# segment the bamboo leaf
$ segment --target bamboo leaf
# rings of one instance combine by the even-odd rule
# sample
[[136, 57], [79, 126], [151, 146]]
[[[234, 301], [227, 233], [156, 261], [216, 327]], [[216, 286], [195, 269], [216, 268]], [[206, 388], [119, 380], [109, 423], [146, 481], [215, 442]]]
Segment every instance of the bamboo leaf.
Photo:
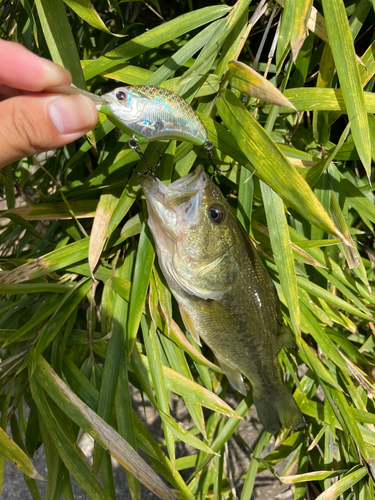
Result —
[[[72, 217], [71, 213], [65, 203], [59, 202], [54, 203], [44, 203], [37, 205], [33, 205], [22, 207], [18, 207], [7, 211], [2, 214], [2, 216], [7, 216], [13, 214], [17, 215], [26, 220], [40, 220], [38, 221], [54, 220], [71, 219]], [[77, 219], [84, 218], [93, 218], [98, 204], [96, 200], [75, 200], [69, 201], [69, 205], [74, 214]]]
[[[116, 294], [114, 300], [113, 307], [107, 311], [109, 324], [109, 328], [111, 332], [111, 337], [108, 342], [107, 354], [104, 364], [102, 379], [98, 401], [97, 414], [105, 421], [109, 423], [112, 413], [118, 379], [124, 359], [124, 353], [126, 342], [124, 327], [128, 316], [128, 303], [123, 300], [120, 295]], [[125, 281], [130, 278], [133, 270], [134, 256], [133, 251], [126, 255], [122, 264], [116, 272], [119, 276], [119, 278]], [[98, 473], [104, 454], [103, 448], [96, 444], [94, 451], [94, 473]]]
[[[117, 421], [119, 434], [137, 451], [137, 444], [133, 414], [131, 403], [132, 404], [130, 392], [127, 365], [123, 364], [120, 371], [119, 376], [116, 393], [115, 402], [116, 417]], [[141, 496], [141, 484], [130, 472], [126, 471], [127, 480], [132, 499], [133, 500], [140, 500]]]
[[[184, 397], [213, 410], [228, 416], [240, 419], [241, 417], [228, 405], [219, 397], [215, 394], [196, 383], [188, 379], [166, 366], [163, 366], [163, 370], [167, 389], [168, 389]], [[139, 355], [143, 366], [149, 370], [149, 363], [147, 357], [143, 355]]]
[[[150, 372], [158, 404], [158, 408], [169, 417], [169, 396], [166, 390], [166, 386], [164, 376], [162, 362], [160, 345], [156, 334], [157, 324], [156, 318], [158, 305], [158, 300], [156, 291], [155, 282], [152, 275], [151, 276], [149, 295], [149, 308], [151, 316], [151, 321], [147, 321], [144, 315], [141, 319], [141, 325], [146, 352], [148, 359]], [[175, 455], [175, 445], [173, 435], [169, 426], [163, 424], [163, 426], [169, 457], [174, 467]]]
[[[316, 110], [339, 111], [349, 115], [345, 100], [341, 89], [321, 88], [297, 88], [285, 90], [284, 95], [295, 107], [299, 111], [309, 110], [312, 111]], [[363, 92], [366, 113], [375, 113], [375, 98], [373, 94], [369, 92]]]
[[[314, 33], [325, 42], [329, 43], [325, 22], [324, 18], [317, 10], [315, 7], [312, 7], [310, 15], [307, 21], [307, 28]], [[276, 0], [279, 5], [284, 6], [286, 0]]]
[[125, 35], [111, 33], [107, 28], [92, 4], [89, 0], [64, 0], [65, 3], [84, 20], [93, 27], [113, 36], [121, 37]]
[[258, 441], [255, 447], [246, 476], [245, 481], [240, 500], [250, 500], [252, 495], [256, 476], [258, 471], [259, 463], [258, 458], [262, 453], [264, 448], [267, 444], [271, 436], [270, 434], [265, 431], [263, 431], [260, 436]]
[[327, 26], [327, 30], [332, 52], [339, 78], [341, 88], [349, 118], [352, 122], [352, 131], [357, 150], [367, 174], [370, 179], [371, 165], [371, 145], [369, 128], [366, 108], [359, 71], [357, 64], [353, 40], [345, 10], [342, 0], [323, 0], [322, 4]]
[[205, 443], [191, 433], [176, 422], [175, 422], [173, 418], [161, 411], [159, 413], [163, 421], [177, 438], [189, 445], [206, 453], [209, 453], [215, 455], [216, 453], [211, 450]]
[[[69, 388], [56, 374], [43, 358], [39, 358], [35, 375], [43, 388], [49, 395], [66, 413], [71, 418], [96, 440], [97, 440], [104, 449], [108, 449], [112, 456], [122, 465], [129, 470], [144, 484], [154, 493], [160, 498], [173, 500], [174, 496], [155, 473], [151, 469], [136, 453], [130, 445], [110, 426], [99, 417], [74, 394]], [[34, 391], [39, 389], [34, 387]]]
[[44, 480], [37, 472], [29, 459], [19, 446], [7, 436], [6, 432], [0, 427], [0, 441], [1, 449], [0, 454], [5, 458], [12, 462], [17, 467], [25, 474], [29, 477], [35, 479]]
[[90, 238], [89, 250], [88, 255], [88, 260], [91, 272], [93, 272], [98, 262], [104, 246], [109, 222], [118, 202], [118, 198], [108, 193], [101, 195], [96, 211]]
[[[35, 350], [35, 354], [33, 358], [35, 364], [41, 354], [49, 345], [57, 334], [59, 330], [63, 327], [65, 323], [73, 313], [89, 291], [91, 286], [91, 281], [85, 279], [81, 282], [69, 292], [65, 296], [63, 301], [61, 301], [59, 306], [54, 313], [40, 336]], [[36, 368], [34, 364], [33, 369]]]
[[231, 60], [228, 65], [230, 71], [228, 80], [231, 85], [238, 90], [258, 99], [265, 102], [279, 106], [289, 107], [295, 109], [292, 103], [286, 99], [280, 91], [270, 82], [260, 74], [247, 65], [234, 60]]
[[78, 452], [74, 447], [71, 441], [59, 424], [60, 423], [50, 405], [42, 389], [34, 378], [30, 385], [34, 400], [40, 412], [43, 412], [44, 418], [44, 422], [48, 431], [53, 438], [59, 453], [63, 461], [68, 469], [82, 487], [89, 493], [93, 500], [111, 500], [110, 498], [81, 458]]
[[36, 259], [26, 263], [3, 275], [0, 279], [0, 283], [19, 283], [43, 276], [52, 272], [83, 260], [87, 255], [89, 244], [89, 239], [85, 238], [64, 247], [56, 250]]
[[303, 474], [294, 475], [283, 477], [279, 477], [280, 481], [285, 484], [294, 484], [307, 481], [314, 481], [323, 480], [327, 478], [336, 477], [346, 472], [345, 470], [339, 470], [337, 471], [318, 471], [310, 472]]
[[288, 225], [286, 220], [283, 203], [279, 196], [267, 186], [261, 182], [261, 188], [267, 219], [272, 247], [279, 273], [280, 281], [288, 308], [294, 333], [298, 340], [300, 336], [300, 313], [299, 309], [297, 284], [291, 243], [289, 237]]
[[72, 75], [73, 83], [77, 86], [85, 90], [86, 86], [80, 63], [77, 49], [68, 20], [64, 4], [62, 0], [36, 0], [36, 6], [48, 47], [52, 57], [53, 61], [69, 70]]
[[296, 63], [297, 57], [300, 50], [306, 37], [308, 20], [309, 20], [312, 4], [312, 0], [301, 2], [290, 0], [285, 0], [284, 9], [280, 31], [276, 56], [277, 64], [279, 65], [286, 48], [290, 44], [293, 56], [293, 62]]
[[5, 295], [18, 295], [38, 293], [49, 292], [60, 294], [66, 293], [72, 289], [72, 286], [67, 284], [49, 283], [33, 283], [29, 284], [3, 284], [1, 287], [1, 293]]
[[131, 355], [140, 323], [147, 291], [150, 280], [155, 254], [151, 241], [151, 237], [148, 229], [146, 225], [144, 225], [141, 235], [135, 265], [133, 286], [130, 295], [130, 308], [128, 320], [128, 331], [126, 351], [128, 357]]
[[257, 175], [272, 188], [289, 204], [309, 221], [328, 232], [340, 236], [330, 218], [311, 191], [307, 184], [282, 154], [278, 148], [255, 120], [251, 116], [244, 107], [230, 91], [223, 91], [217, 103], [218, 109], [225, 124], [231, 131], [236, 140], [238, 146], [252, 163], [257, 170]]
[[328, 489], [319, 495], [316, 500], [333, 500], [346, 491], [354, 485], [367, 474], [366, 468], [359, 466], [355, 466], [350, 470], [348, 474], [328, 488]]
[[87, 80], [107, 70], [125, 62], [153, 48], [161, 45], [188, 32], [223, 16], [232, 9], [223, 5], [204, 8], [179, 17], [150, 30], [128, 42], [126, 42], [115, 49], [100, 57], [89, 65], [85, 67], [84, 73]]

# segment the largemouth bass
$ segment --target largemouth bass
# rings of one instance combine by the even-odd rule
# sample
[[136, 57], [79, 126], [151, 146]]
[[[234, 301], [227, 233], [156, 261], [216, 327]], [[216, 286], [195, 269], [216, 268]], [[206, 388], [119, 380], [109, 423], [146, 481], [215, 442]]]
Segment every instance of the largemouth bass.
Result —
[[248, 236], [231, 210], [219, 189], [199, 166], [196, 170], [166, 187], [160, 180], [144, 174], [140, 181], [146, 198], [148, 210], [148, 223], [154, 238], [159, 264], [171, 290], [178, 303], [186, 328], [197, 341], [201, 338], [212, 350], [231, 383], [240, 393], [247, 395], [243, 375], [251, 382], [255, 404], [260, 421], [267, 431], [275, 434], [281, 427], [296, 428], [304, 425], [304, 419], [294, 399], [282, 382], [277, 357], [280, 348], [294, 346], [294, 338], [282, 319], [276, 290]]

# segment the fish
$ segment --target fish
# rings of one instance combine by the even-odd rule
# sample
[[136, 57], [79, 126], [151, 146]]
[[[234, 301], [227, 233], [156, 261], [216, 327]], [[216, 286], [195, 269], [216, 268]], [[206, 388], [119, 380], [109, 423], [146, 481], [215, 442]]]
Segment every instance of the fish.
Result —
[[133, 136], [142, 143], [157, 140], [182, 140], [200, 146], [204, 144], [207, 139], [207, 131], [200, 118], [191, 106], [181, 97], [169, 90], [151, 86], [129, 86], [118, 88], [101, 96], [104, 102], [98, 109], [103, 113], [119, 128], [129, 135]]
[[140, 182], [146, 200], [148, 212], [148, 224], [153, 237], [160, 267], [172, 293], [177, 301], [185, 327], [199, 344], [201, 339], [213, 352], [219, 364], [234, 388], [243, 394], [247, 394], [244, 377], [251, 383], [254, 401], [260, 422], [269, 433], [276, 433], [281, 427], [295, 429], [304, 426], [304, 419], [292, 395], [283, 383], [277, 358], [280, 349], [295, 346], [295, 341], [292, 333], [283, 320], [275, 287], [249, 237], [230, 208], [220, 190], [205, 172], [202, 166], [198, 166], [194, 171], [166, 186], [160, 180], [149, 175], [141, 175]]

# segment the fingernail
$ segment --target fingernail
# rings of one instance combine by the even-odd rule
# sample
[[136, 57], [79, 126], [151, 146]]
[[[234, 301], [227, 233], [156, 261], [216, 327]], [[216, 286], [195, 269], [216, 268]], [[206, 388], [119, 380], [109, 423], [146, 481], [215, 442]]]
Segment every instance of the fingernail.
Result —
[[53, 98], [52, 102], [49, 106], [49, 112], [51, 119], [59, 133], [63, 135], [68, 135], [82, 132], [82, 134], [94, 128], [97, 121], [97, 112], [93, 104], [90, 99], [81, 95], [63, 96], [65, 97]]
[[42, 79], [45, 87], [66, 84], [68, 85], [71, 84], [72, 78], [70, 72], [64, 68], [56, 64], [51, 61], [44, 59], [42, 59], [43, 63], [41, 67], [43, 68], [43, 75]]

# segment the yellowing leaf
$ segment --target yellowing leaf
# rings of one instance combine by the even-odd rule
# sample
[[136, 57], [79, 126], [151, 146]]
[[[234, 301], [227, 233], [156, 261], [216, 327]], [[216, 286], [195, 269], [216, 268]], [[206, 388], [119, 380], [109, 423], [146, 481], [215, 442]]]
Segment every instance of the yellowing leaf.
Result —
[[292, 103], [269, 81], [249, 66], [234, 60], [231, 60], [228, 65], [230, 72], [228, 78], [229, 83], [238, 90], [258, 99], [265, 102], [279, 106], [288, 107], [295, 109]]

